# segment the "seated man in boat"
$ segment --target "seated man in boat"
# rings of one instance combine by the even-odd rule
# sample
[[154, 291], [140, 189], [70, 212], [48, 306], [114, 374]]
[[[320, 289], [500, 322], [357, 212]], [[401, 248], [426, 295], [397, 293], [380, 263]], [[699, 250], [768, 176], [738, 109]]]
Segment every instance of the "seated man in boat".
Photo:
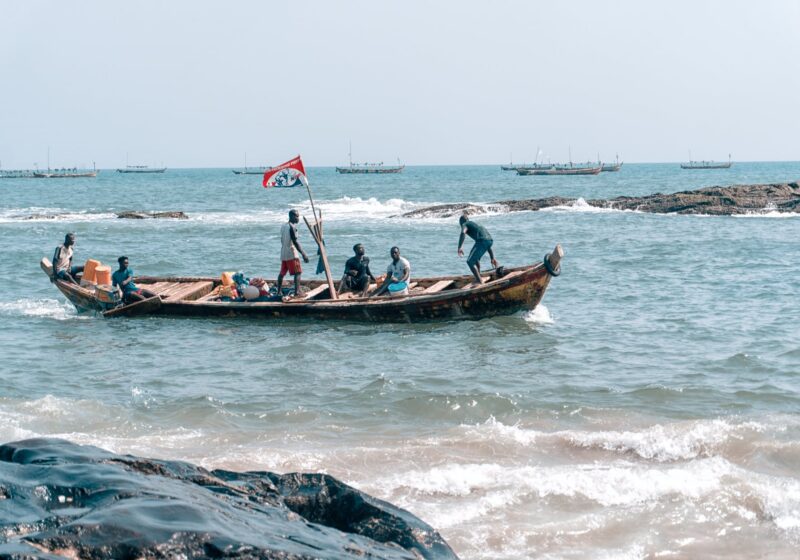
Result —
[[129, 259], [125, 256], [118, 257], [119, 269], [112, 274], [112, 286], [119, 287], [122, 291], [123, 301], [126, 305], [158, 295], [145, 289], [138, 289], [133, 281], [134, 272], [129, 266]]
[[483, 284], [480, 271], [480, 260], [484, 254], [488, 251], [492, 266], [496, 267], [498, 266], [492, 250], [493, 240], [488, 231], [482, 226], [473, 221], [469, 220], [468, 216], [465, 212], [459, 219], [461, 230], [457, 252], [458, 256], [463, 256], [462, 246], [465, 240], [465, 236], [468, 236], [474, 240], [474, 244], [467, 260], [468, 267], [475, 277], [475, 284]]
[[346, 261], [344, 274], [340, 283], [338, 293], [340, 294], [345, 290], [349, 290], [358, 293], [363, 297], [366, 297], [370, 281], [376, 282], [375, 278], [371, 272], [369, 266], [369, 258], [365, 256], [365, 247], [360, 243], [353, 246], [354, 256]]
[[77, 284], [78, 282], [75, 277], [79, 273], [83, 273], [84, 266], [72, 266], [73, 254], [73, 247], [75, 243], [75, 233], [67, 233], [65, 237], [64, 243], [56, 248], [54, 254], [52, 264], [52, 281], [61, 280], [72, 283]]
[[388, 291], [391, 293], [398, 293], [407, 292], [411, 269], [409, 261], [405, 258], [400, 256], [400, 249], [395, 246], [391, 248], [390, 254], [393, 261], [388, 266], [385, 280], [380, 287], [373, 295], [380, 295]]
[[302, 269], [298, 256], [298, 252], [302, 255], [304, 262], [308, 264], [309, 260], [307, 255], [300, 246], [297, 236], [297, 228], [296, 224], [299, 222], [300, 214], [298, 210], [294, 209], [289, 212], [289, 220], [281, 227], [281, 268], [276, 282], [278, 295], [282, 296], [282, 284], [284, 276], [288, 273], [294, 275], [294, 283], [295, 297], [300, 296], [300, 281]]

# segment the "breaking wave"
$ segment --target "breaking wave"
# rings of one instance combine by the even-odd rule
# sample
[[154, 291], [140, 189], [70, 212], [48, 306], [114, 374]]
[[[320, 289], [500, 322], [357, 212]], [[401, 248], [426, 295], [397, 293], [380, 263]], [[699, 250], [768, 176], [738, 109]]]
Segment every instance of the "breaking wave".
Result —
[[41, 299], [21, 299], [10, 302], [0, 302], [0, 316], [15, 317], [34, 317], [54, 319], [62, 321], [83, 318], [89, 318], [89, 316], [82, 316], [78, 315], [74, 307], [66, 301], [62, 301], [46, 298]]

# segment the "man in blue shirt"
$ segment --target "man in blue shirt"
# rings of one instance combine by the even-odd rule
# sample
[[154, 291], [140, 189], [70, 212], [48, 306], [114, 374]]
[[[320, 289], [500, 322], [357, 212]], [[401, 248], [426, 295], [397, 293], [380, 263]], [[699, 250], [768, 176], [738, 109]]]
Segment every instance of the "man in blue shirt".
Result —
[[158, 295], [147, 290], [137, 288], [133, 280], [134, 272], [129, 266], [129, 262], [128, 257], [124, 256], [118, 257], [119, 269], [112, 274], [112, 285], [117, 286], [122, 290], [123, 298], [123, 302], [126, 304], [134, 303]]
[[461, 229], [457, 252], [459, 256], [463, 256], [462, 246], [465, 240], [465, 236], [472, 238], [475, 242], [467, 260], [468, 265], [475, 278], [475, 283], [479, 284], [483, 283], [480, 272], [480, 259], [488, 250], [492, 266], [496, 267], [498, 266], [492, 250], [493, 240], [488, 231], [482, 226], [468, 219], [467, 215], [465, 214], [459, 218]]

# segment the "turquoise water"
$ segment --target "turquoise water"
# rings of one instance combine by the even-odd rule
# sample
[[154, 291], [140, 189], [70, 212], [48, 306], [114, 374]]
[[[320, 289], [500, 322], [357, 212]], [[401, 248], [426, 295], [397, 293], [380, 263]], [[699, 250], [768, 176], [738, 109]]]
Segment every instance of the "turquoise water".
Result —
[[[534, 213], [487, 214], [478, 218], [494, 235], [497, 258], [507, 266], [537, 261], [560, 242], [566, 251], [563, 268], [534, 312], [484, 321], [410, 325], [148, 318], [112, 321], [77, 315], [37, 267], [70, 230], [77, 233], [76, 260], [96, 258], [108, 263], [125, 253], [138, 274], [215, 275], [226, 269], [273, 278], [279, 269], [279, 230], [289, 208], [309, 209], [304, 190], [261, 189], [259, 176], [235, 176], [227, 169], [169, 170], [163, 175], [123, 175], [104, 170], [96, 179], [2, 181], [0, 209], [0, 441], [46, 434], [147, 456], [186, 459], [212, 468], [326, 471], [364, 490], [401, 505], [435, 526], [463, 558], [703, 557], [708, 556], [794, 558], [800, 541], [800, 339], [796, 331], [800, 314], [800, 216], [759, 215], [738, 217], [656, 215], [595, 209], [581, 203]], [[386, 267], [389, 247], [397, 243], [418, 275], [466, 273], [464, 261], [455, 256], [459, 230], [452, 218], [403, 219], [395, 216], [428, 204], [454, 201], [487, 202], [558, 195], [588, 199], [684, 190], [713, 185], [795, 181], [800, 177], [800, 163], [736, 163], [731, 170], [681, 171], [677, 164], [626, 164], [620, 172], [590, 177], [520, 177], [495, 167], [410, 167], [396, 176], [338, 176], [333, 169], [309, 169], [311, 185], [326, 222], [327, 245], [337, 275], [356, 242], [364, 243], [376, 269]], [[184, 210], [189, 220], [135, 221], [115, 219], [119, 210]], [[312, 238], [302, 229], [301, 243], [311, 253]]]

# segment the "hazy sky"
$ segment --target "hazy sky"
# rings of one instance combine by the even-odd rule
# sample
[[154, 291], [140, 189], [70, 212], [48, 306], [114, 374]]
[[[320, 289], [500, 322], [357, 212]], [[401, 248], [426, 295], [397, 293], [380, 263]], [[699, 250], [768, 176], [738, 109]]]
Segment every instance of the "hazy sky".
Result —
[[132, 1], [0, 0], [0, 160], [4, 168], [46, 166], [49, 145], [52, 166], [92, 165], [113, 167], [130, 163], [187, 167], [241, 166], [246, 152], [249, 164], [277, 164], [300, 152], [309, 167], [347, 163], [349, 139], [353, 141], [353, 159], [417, 164], [481, 164], [534, 159], [538, 145], [554, 161], [567, 159], [569, 145], [574, 161], [619, 156], [627, 162], [685, 161], [689, 150], [696, 159], [771, 160], [800, 160], [800, 3], [796, 1], [492, 1], [304, 1], [278, 2]]

